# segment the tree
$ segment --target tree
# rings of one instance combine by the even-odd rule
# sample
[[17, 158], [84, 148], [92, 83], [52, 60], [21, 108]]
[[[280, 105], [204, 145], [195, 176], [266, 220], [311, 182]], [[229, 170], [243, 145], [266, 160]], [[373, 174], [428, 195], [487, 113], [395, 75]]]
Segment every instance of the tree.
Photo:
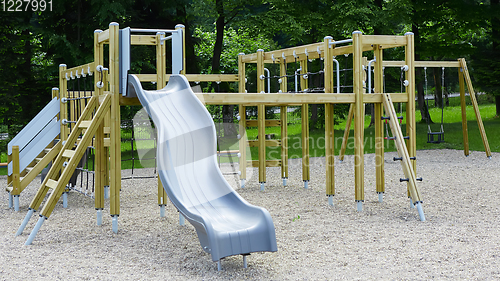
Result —
[[483, 5], [484, 13], [487, 19], [485, 28], [483, 33], [476, 37], [474, 42], [477, 47], [476, 52], [472, 55], [473, 60], [471, 64], [474, 70], [474, 76], [477, 81], [476, 88], [494, 96], [495, 97], [496, 111], [496, 116], [500, 116], [500, 82], [498, 78], [500, 74], [500, 7], [499, 0], [491, 0], [489, 5]]

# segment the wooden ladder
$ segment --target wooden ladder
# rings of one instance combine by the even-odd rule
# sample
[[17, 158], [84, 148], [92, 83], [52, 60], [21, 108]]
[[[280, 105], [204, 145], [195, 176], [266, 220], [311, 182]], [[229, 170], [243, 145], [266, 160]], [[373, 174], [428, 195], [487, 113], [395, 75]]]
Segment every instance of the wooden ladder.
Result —
[[[34, 211], [39, 208], [49, 190], [53, 190], [52, 191], [41, 211], [39, 220], [25, 244], [30, 245], [41, 225], [51, 214], [56, 204], [64, 191], [80, 160], [94, 136], [99, 126], [102, 126], [105, 115], [110, 108], [111, 100], [111, 95], [106, 95], [101, 97], [93, 96], [90, 100], [66, 141], [62, 142], [62, 147], [47, 175], [30, 205], [28, 213], [25, 218], [16, 235], [20, 235], [24, 229]], [[103, 99], [99, 106], [99, 98]]]
[[405, 179], [400, 179], [400, 181], [408, 181], [408, 189], [410, 197], [414, 205], [417, 207], [421, 221], [425, 221], [425, 216], [423, 212], [422, 205], [422, 200], [416, 184], [417, 179], [414, 170], [413, 170], [411, 161], [416, 160], [415, 158], [411, 159], [409, 155], [407, 147], [400, 126], [399, 126], [397, 114], [389, 93], [383, 93], [383, 102], [385, 110], [388, 115], [388, 119], [390, 126], [396, 145], [399, 157], [394, 159], [395, 161], [399, 160], [401, 163], [405, 177]]
[[25, 170], [20, 173], [19, 179], [14, 178], [10, 179], [6, 188], [6, 191], [11, 192], [12, 195], [18, 195], [27, 187], [29, 183], [35, 179], [50, 162], [54, 160], [59, 153], [62, 147], [61, 143], [60, 141], [55, 144], [52, 144], [48, 146], [27, 166]]

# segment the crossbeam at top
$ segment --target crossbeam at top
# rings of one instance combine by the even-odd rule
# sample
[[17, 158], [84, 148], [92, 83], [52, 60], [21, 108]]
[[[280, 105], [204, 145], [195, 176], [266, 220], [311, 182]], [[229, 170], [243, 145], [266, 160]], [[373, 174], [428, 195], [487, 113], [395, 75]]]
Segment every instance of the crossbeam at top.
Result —
[[[272, 51], [264, 52], [264, 63], [279, 63], [285, 61], [288, 63], [310, 59], [324, 58], [324, 45], [323, 41], [318, 43], [310, 44], [301, 46]], [[376, 46], [380, 46], [382, 49], [406, 46], [407, 40], [405, 36], [380, 35], [362, 35], [363, 47], [363, 51], [368, 51], [373, 50]], [[334, 41], [334, 40], [329, 43], [329, 47], [333, 48], [332, 53], [333, 56], [343, 55], [353, 53], [353, 45], [339, 46], [345, 44], [352, 43], [353, 39], [343, 39], [345, 40]], [[257, 63], [257, 53], [251, 53], [253, 54], [242, 55], [242, 63]]]

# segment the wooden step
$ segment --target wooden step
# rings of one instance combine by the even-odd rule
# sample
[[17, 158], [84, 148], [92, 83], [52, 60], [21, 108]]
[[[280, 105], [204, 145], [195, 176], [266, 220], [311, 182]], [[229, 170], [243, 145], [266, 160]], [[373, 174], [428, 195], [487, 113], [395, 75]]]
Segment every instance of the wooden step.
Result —
[[35, 158], [35, 161], [36, 163], [40, 162], [43, 158]]
[[46, 181], [46, 186], [52, 189], [55, 189], [57, 186], [58, 182], [54, 180], [50, 179], [48, 179], [47, 183]]
[[72, 150], [65, 150], [62, 155], [62, 156], [66, 158], [70, 158], [74, 156], [76, 151]]
[[92, 122], [91, 120], [87, 121], [81, 121], [79, 127], [80, 128], [85, 129], [89, 128]]

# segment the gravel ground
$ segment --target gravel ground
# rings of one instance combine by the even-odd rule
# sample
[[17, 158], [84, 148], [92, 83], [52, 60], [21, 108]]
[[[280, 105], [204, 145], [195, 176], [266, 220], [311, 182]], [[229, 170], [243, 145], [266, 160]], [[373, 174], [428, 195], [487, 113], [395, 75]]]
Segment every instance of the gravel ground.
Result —
[[[0, 280], [69, 280], [218, 279], [255, 279], [272, 280], [323, 279], [334, 280], [373, 279], [396, 280], [450, 279], [454, 280], [473, 279], [485, 280], [500, 279], [500, 234], [498, 192], [500, 185], [500, 154], [494, 152], [492, 160], [486, 158], [484, 152], [473, 152], [466, 159], [462, 151], [450, 150], [418, 151], [418, 175], [425, 179], [419, 185], [427, 221], [420, 223], [416, 209], [411, 209], [406, 193], [406, 185], [399, 182], [402, 172], [401, 166], [391, 160], [395, 153], [386, 153], [386, 191], [383, 203], [379, 203], [375, 188], [373, 155], [365, 155], [365, 200], [362, 212], [357, 212], [354, 197], [353, 157], [348, 155], [343, 163], [336, 163], [336, 194], [333, 207], [328, 205], [324, 189], [325, 176], [324, 158], [311, 158], [311, 181], [308, 190], [303, 189], [300, 159], [290, 159], [290, 176], [287, 187], [283, 187], [279, 168], [268, 168], [266, 190], [261, 193], [256, 170], [250, 170], [246, 189], [237, 188], [238, 179], [229, 174], [227, 179], [245, 200], [268, 209], [275, 223], [278, 253], [255, 253], [248, 257], [248, 269], [242, 269], [242, 258], [238, 256], [223, 259], [221, 272], [199, 245], [194, 229], [191, 225], [179, 226], [177, 212], [169, 202], [165, 218], [160, 218], [156, 195], [156, 179], [131, 179], [122, 181], [121, 206], [118, 235], [112, 232], [108, 201], [102, 226], [95, 226], [94, 200], [74, 192], [69, 193], [69, 208], [63, 209], [60, 201], [51, 216], [45, 223], [31, 246], [23, 246], [36, 221], [35, 217], [31, 220], [22, 236], [14, 236], [38, 187], [39, 179], [35, 180], [21, 195], [21, 212], [8, 209], [7, 196], [3, 195], [0, 202]], [[231, 167], [225, 164], [222, 171], [230, 171]], [[152, 171], [144, 169], [145, 174], [151, 175]]]

